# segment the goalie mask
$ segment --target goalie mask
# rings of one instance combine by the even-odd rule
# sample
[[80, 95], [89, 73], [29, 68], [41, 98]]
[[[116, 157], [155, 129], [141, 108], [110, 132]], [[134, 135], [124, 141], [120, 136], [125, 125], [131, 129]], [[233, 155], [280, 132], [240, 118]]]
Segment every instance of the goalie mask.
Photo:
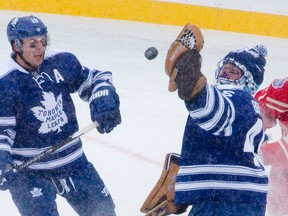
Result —
[[[216, 85], [223, 84], [232, 84], [243, 87], [243, 89], [251, 94], [255, 94], [259, 87], [262, 83], [264, 78], [264, 74], [266, 62], [267, 49], [263, 45], [258, 45], [253, 48], [247, 49], [243, 49], [229, 52], [224, 58], [224, 59], [219, 62], [215, 74], [216, 81]], [[220, 75], [223, 68], [228, 62], [239, 68], [243, 73], [243, 74], [239, 79], [233, 80], [225, 77], [221, 77]]]

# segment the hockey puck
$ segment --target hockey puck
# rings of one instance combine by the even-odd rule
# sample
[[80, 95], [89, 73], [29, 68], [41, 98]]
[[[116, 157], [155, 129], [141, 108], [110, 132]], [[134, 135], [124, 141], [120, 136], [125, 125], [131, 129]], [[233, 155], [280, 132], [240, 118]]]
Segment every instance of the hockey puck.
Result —
[[147, 59], [150, 60], [151, 60], [157, 57], [158, 53], [158, 51], [155, 47], [151, 47], [147, 49], [144, 54]]

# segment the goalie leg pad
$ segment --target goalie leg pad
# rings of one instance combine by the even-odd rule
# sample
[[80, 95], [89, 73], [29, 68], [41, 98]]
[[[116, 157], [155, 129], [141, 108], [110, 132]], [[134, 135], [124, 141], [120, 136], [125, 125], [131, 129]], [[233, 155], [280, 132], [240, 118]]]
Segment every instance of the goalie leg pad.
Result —
[[146, 199], [142, 206], [140, 210], [141, 212], [146, 213], [153, 209], [159, 205], [164, 201], [167, 200], [168, 202], [167, 208], [168, 208], [169, 213], [178, 213], [178, 215], [181, 210], [181, 213], [185, 212], [188, 207], [189, 206], [182, 207], [184, 206], [176, 206], [174, 203], [174, 196], [176, 176], [178, 172], [179, 168], [180, 155], [173, 153], [168, 153], [165, 158], [165, 161], [163, 170], [161, 175], [158, 181]]

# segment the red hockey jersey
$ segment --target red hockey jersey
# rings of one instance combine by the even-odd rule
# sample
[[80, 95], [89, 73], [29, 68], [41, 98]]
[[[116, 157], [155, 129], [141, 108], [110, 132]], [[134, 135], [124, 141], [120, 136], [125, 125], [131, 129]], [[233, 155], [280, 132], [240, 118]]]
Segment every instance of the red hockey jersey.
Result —
[[259, 103], [265, 129], [273, 127], [278, 122], [281, 128], [282, 138], [278, 141], [271, 143], [267, 143], [261, 147], [261, 152], [265, 165], [271, 165], [271, 168], [269, 176], [269, 187], [267, 205], [267, 213], [274, 216], [281, 215], [288, 215], [288, 142], [288, 77], [274, 80], [268, 87], [258, 92], [255, 96], [256, 99]]

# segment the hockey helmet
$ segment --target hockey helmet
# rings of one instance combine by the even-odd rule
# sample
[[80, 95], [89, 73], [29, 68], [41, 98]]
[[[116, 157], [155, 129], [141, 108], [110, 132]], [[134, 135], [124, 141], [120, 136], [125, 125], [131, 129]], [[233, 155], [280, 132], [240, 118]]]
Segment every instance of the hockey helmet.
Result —
[[10, 44], [11, 44], [15, 41], [19, 41], [19, 43], [21, 39], [29, 37], [47, 35], [47, 32], [48, 34], [47, 28], [41, 20], [35, 16], [32, 15], [30, 16], [16, 17], [12, 19], [9, 23], [7, 27], [7, 36]]
[[[263, 82], [266, 62], [267, 48], [262, 45], [258, 45], [249, 49], [243, 49], [229, 52], [224, 58], [224, 59], [219, 62], [215, 75], [216, 80], [216, 84], [235, 84], [244, 87], [242, 88], [252, 94], [255, 94], [259, 87]], [[240, 79], [236, 80], [232, 80], [225, 78], [219, 76], [221, 71], [223, 67], [227, 63], [232, 63], [243, 71], [243, 75]]]
[[278, 78], [273, 80], [271, 84], [267, 87], [259, 91], [255, 94], [255, 98], [259, 104], [260, 108], [265, 109], [266, 114], [267, 113], [274, 118], [283, 121], [288, 121], [288, 93], [287, 95], [288, 88], [288, 77], [283, 77], [285, 78]]

